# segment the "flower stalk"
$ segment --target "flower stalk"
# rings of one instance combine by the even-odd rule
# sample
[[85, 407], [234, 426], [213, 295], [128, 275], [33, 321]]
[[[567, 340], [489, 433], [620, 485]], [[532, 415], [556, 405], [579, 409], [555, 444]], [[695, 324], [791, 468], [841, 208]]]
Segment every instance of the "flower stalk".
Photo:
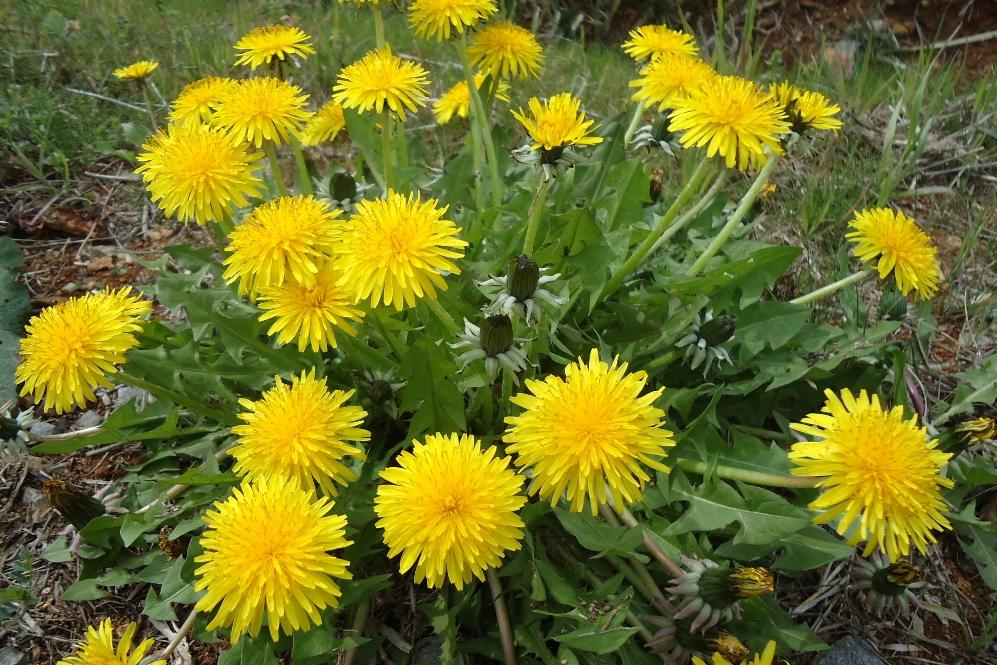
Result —
[[466, 32], [457, 43], [458, 55], [466, 78], [471, 106], [472, 121], [479, 129], [478, 133], [481, 139], [485, 149], [491, 182], [492, 205], [496, 207], [501, 206], [503, 195], [502, 183], [497, 155], [485, 108], [475, 81], [474, 73], [471, 67], [467, 52]]
[[433, 298], [424, 298], [423, 301], [427, 306], [452, 335], [458, 335], [462, 330], [453, 318], [439, 302], [439, 301]]
[[300, 193], [311, 196], [314, 192], [302, 146], [299, 140], [293, 139], [291, 142], [297, 170], [298, 180]]
[[264, 147], [278, 191], [281, 196], [288, 196], [289, 192], [285, 183], [283, 174], [276, 151], [276, 144], [272, 141], [264, 141]]
[[375, 38], [375, 44], [378, 49], [383, 48], [385, 44], [385, 34], [382, 10], [379, 2], [371, 3], [374, 16]]
[[687, 277], [694, 277], [700, 274], [710, 259], [716, 255], [739, 225], [750, 209], [767, 182], [769, 177], [779, 163], [780, 155], [772, 155], [760, 171], [748, 191], [744, 196], [728, 221], [686, 273]]
[[625, 132], [623, 139], [624, 147], [628, 146], [639, 125], [646, 106], [646, 100], [642, 99], [638, 103], [631, 120]]
[[622, 521], [626, 525], [632, 528], [641, 528], [643, 536], [643, 543], [648, 550], [661, 565], [674, 577], [680, 577], [684, 572], [682, 568], [664, 552], [656, 542], [651, 537], [647, 528], [640, 524], [628, 509], [619, 507], [614, 504], [612, 508]]
[[809, 488], [816, 488], [822, 479], [818, 477], [802, 477], [784, 474], [761, 472], [722, 465], [712, 465], [706, 462], [680, 458], [675, 461], [675, 465], [683, 470], [701, 475], [710, 473], [720, 478], [771, 487], [796, 489]]
[[716, 178], [713, 183], [696, 204], [674, 222], [660, 235], [651, 248], [649, 254], [653, 254], [668, 242], [687, 224], [698, 216], [714, 199], [729, 179], [730, 171], [725, 169]]
[[119, 371], [112, 376], [121, 383], [147, 391], [155, 397], [173, 402], [188, 409], [194, 413], [227, 425], [233, 425], [239, 422], [236, 417], [206, 406], [202, 403], [171, 390], [122, 371]]
[[503, 651], [505, 665], [516, 665], [517, 661], [512, 629], [509, 618], [499, 579], [494, 568], [490, 568], [485, 572], [493, 600]]
[[392, 125], [392, 119], [389, 107], [386, 104], [382, 112], [382, 129], [381, 133], [382, 137], [382, 151], [384, 191], [386, 196], [393, 184]]
[[804, 295], [788, 301], [792, 304], [808, 304], [829, 296], [844, 288], [853, 284], [857, 284], [876, 274], [875, 269], [867, 269], [859, 271], [825, 286]]
[[553, 182], [553, 177], [547, 180], [542, 179], [528, 213], [528, 223], [522, 254], [528, 256], [532, 256], [538, 231], [540, 218], [545, 207], [549, 190]]

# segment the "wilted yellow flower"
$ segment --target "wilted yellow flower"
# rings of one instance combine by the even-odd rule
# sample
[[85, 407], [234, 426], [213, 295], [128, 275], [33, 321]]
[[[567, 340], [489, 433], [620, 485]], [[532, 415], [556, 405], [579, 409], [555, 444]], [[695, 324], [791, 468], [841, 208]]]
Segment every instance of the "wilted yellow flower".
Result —
[[334, 261], [343, 274], [339, 284], [351, 286], [357, 300], [369, 300], [373, 307], [382, 302], [399, 310], [415, 306], [417, 298], [425, 297], [436, 300], [436, 291], [448, 289], [443, 273], [459, 274], [461, 269], [451, 260], [462, 258], [467, 242], [458, 237], [458, 227], [451, 221], [442, 219], [449, 206], [438, 208], [436, 199], [422, 201], [416, 194], [408, 197], [390, 190], [386, 199], [359, 201], [356, 212], [346, 226]]
[[790, 130], [784, 111], [771, 97], [761, 91], [750, 81], [734, 76], [716, 76], [705, 81], [686, 97], [673, 100], [674, 106], [670, 118], [669, 131], [683, 132], [679, 140], [685, 148], [707, 146], [707, 157], [722, 156], [728, 168], [737, 167], [741, 170], [767, 161], [766, 147], [773, 154], [781, 153], [779, 137]]
[[666, 24], [641, 26], [629, 32], [630, 39], [622, 45], [624, 51], [638, 62], [649, 59], [655, 59], [663, 55], [683, 55], [689, 57], [698, 57], [698, 48], [692, 36], [680, 31], [672, 30]]
[[955, 427], [955, 431], [963, 435], [964, 441], [974, 444], [984, 443], [993, 439], [997, 439], [997, 419], [986, 417], [979, 417], [961, 423]]
[[125, 361], [125, 353], [139, 344], [134, 334], [141, 329], [142, 317], [151, 311], [151, 303], [131, 294], [131, 287], [81, 295], [44, 309], [30, 320], [25, 329], [26, 333], [20, 344], [21, 361], [15, 371], [15, 381], [23, 385], [19, 394], [23, 396], [29, 394], [47, 410], [54, 408], [57, 414], [70, 410], [74, 405], [80, 407], [95, 399], [94, 388], [113, 386], [105, 376], [116, 371], [115, 365]]
[[508, 78], [515, 77], [526, 78], [539, 76], [543, 58], [542, 48], [530, 31], [507, 21], [496, 21], [486, 26], [472, 37], [467, 51], [471, 63], [494, 78]]
[[175, 215], [179, 221], [193, 220], [200, 224], [220, 220], [234, 208], [247, 205], [250, 197], [258, 195], [262, 188], [262, 182], [256, 175], [257, 163], [263, 153], [251, 153], [246, 145], [221, 129], [198, 123], [173, 123], [150, 138], [143, 146], [137, 160], [143, 163], [135, 172], [141, 174], [152, 199], [169, 216]]
[[588, 133], [595, 121], [586, 118], [585, 113], [580, 110], [580, 100], [566, 92], [555, 95], [542, 103], [535, 97], [529, 100], [528, 107], [533, 118], [528, 118], [522, 109], [512, 111], [513, 116], [524, 126], [533, 140], [532, 149], [550, 150], [578, 145], [593, 145], [602, 142], [602, 138]]
[[523, 480], [508, 467], [508, 458], [497, 457], [494, 446], [481, 451], [480, 444], [472, 435], [431, 434], [425, 437], [425, 443], [414, 441], [412, 450], [400, 453], [396, 459], [398, 466], [385, 469], [379, 475], [387, 482], [378, 487], [374, 508], [379, 518], [376, 525], [383, 530], [389, 557], [400, 556], [400, 572], [405, 573], [415, 565], [415, 580], [437, 589], [447, 580], [461, 590], [473, 577], [483, 581], [485, 570], [499, 566], [505, 552], [519, 550], [524, 524], [517, 513], [527, 500], [519, 492]]
[[[762, 653], [756, 653], [750, 661], [746, 660], [741, 660], [741, 665], [773, 665], [775, 654], [776, 642], [770, 640]], [[735, 665], [723, 655], [719, 653], [714, 653], [712, 657], [712, 665]], [[694, 665], [707, 665], [707, 663], [697, 656], [692, 658]]]
[[[131, 644], [138, 627], [136, 623], [129, 623], [123, 633], [116, 649], [114, 645], [114, 629], [110, 618], [104, 618], [98, 627], [89, 626], [82, 642], [75, 645], [73, 654], [58, 661], [57, 665], [139, 665], [154, 643], [153, 639], [145, 639], [130, 654]], [[165, 665], [167, 661], [160, 659], [151, 662], [147, 665]]]
[[816, 523], [838, 522], [836, 529], [851, 545], [867, 540], [863, 555], [867, 556], [877, 548], [892, 561], [910, 554], [911, 544], [922, 553], [935, 538], [931, 531], [951, 528], [943, 513], [946, 509], [940, 488], [953, 486], [953, 481], [939, 473], [952, 455], [936, 450], [938, 440], [928, 440], [926, 429], [917, 426], [916, 417], [905, 420], [901, 405], [887, 411], [881, 408], [878, 396], [869, 396], [863, 389], [857, 397], [845, 388], [839, 397], [830, 390], [825, 391], [827, 400], [821, 412], [810, 414], [790, 427], [819, 440], [793, 444], [789, 457], [796, 464], [795, 475], [819, 478], [816, 485], [822, 491], [809, 507], [818, 512]]
[[425, 39], [433, 38], [441, 41], [450, 39], [452, 32], [462, 34], [466, 27], [472, 27], [497, 12], [498, 8], [494, 0], [413, 0], [409, 7], [409, 21], [414, 33]]
[[921, 298], [929, 298], [937, 292], [942, 276], [936, 253], [936, 249], [930, 237], [902, 212], [897, 212], [887, 208], [875, 208], [856, 212], [855, 217], [848, 225], [852, 230], [844, 236], [857, 244], [855, 255], [864, 262], [876, 266], [880, 278], [885, 279], [892, 271], [899, 288], [905, 296], [913, 289]]
[[643, 101], [651, 105], [657, 104], [660, 112], [673, 107], [676, 100], [688, 97], [691, 91], [717, 75], [711, 66], [698, 58], [674, 53], [666, 53], [655, 59], [641, 70], [639, 78], [630, 81], [629, 86], [638, 89], [631, 98], [636, 101]]
[[327, 262], [320, 265], [313, 286], [306, 287], [292, 279], [285, 281], [282, 285], [263, 289], [259, 296], [258, 306], [264, 311], [259, 318], [262, 323], [273, 319], [268, 335], [277, 335], [277, 343], [283, 345], [295, 340], [300, 352], [309, 347], [314, 351], [325, 351], [330, 347], [337, 348], [336, 329], [350, 336], [356, 336], [356, 330], [350, 322], [361, 320], [363, 312], [354, 306], [355, 300], [352, 285], [342, 282], [343, 274], [337, 262]]
[[258, 77], [240, 80], [237, 85], [223, 91], [212, 122], [226, 129], [240, 141], [247, 141], [259, 148], [265, 140], [278, 143], [287, 141], [290, 132], [297, 129], [301, 123], [310, 117], [305, 107], [309, 96], [296, 86], [274, 77]]
[[341, 104], [334, 101], [330, 101], [321, 107], [312, 117], [301, 131], [301, 141], [303, 145], [312, 146], [325, 142], [332, 141], [341, 130], [345, 128], [345, 121], [344, 110]]
[[245, 64], [255, 69], [265, 64], [271, 64], [278, 60], [283, 61], [294, 55], [304, 58], [316, 52], [310, 42], [310, 38], [301, 28], [281, 25], [266, 25], [254, 28], [236, 43], [235, 49], [242, 52], [236, 61], [236, 65]]
[[169, 118], [171, 122], [189, 121], [194, 122], [209, 121], [221, 95], [230, 87], [237, 85], [236, 81], [230, 78], [209, 76], [190, 83], [183, 89], [172, 103]]
[[230, 234], [230, 243], [225, 250], [230, 254], [223, 262], [226, 267], [223, 277], [229, 283], [239, 280], [239, 294], [256, 293], [267, 286], [280, 286], [290, 279], [306, 287], [313, 287], [318, 269], [331, 255], [340, 235], [340, 227], [337, 220], [342, 211], [331, 209], [327, 203], [312, 196], [286, 196], [267, 201], [256, 208]]
[[[438, 123], [442, 125], [448, 123], [455, 116], [466, 119], [469, 115], [470, 105], [469, 88], [466, 79], [457, 83], [444, 93], [434, 105], [433, 112]], [[503, 81], [498, 81], [495, 98], [504, 102], [508, 102], [509, 85]], [[476, 87], [480, 90], [485, 80], [485, 75], [478, 73], [474, 77]]]
[[123, 80], [143, 81], [147, 78], [157, 69], [159, 65], [158, 61], [146, 60], [141, 60], [124, 67], [120, 68], [114, 70], [113, 75], [117, 78]]
[[243, 482], [226, 500], [217, 502], [204, 515], [205, 530], [200, 541], [204, 553], [196, 557], [195, 590], [206, 592], [194, 607], [200, 612], [217, 610], [207, 629], [231, 626], [231, 642], [236, 643], [244, 633], [256, 638], [266, 614], [270, 636], [275, 642], [281, 632], [288, 635], [321, 623], [320, 611], [327, 607], [337, 607], [342, 593], [336, 579], [352, 579], [347, 562], [332, 553], [353, 543], [345, 539], [346, 518], [331, 513], [333, 501], [282, 477], [266, 476], [253, 481]]
[[362, 113], [373, 111], [380, 114], [386, 106], [403, 119], [407, 109], [415, 113], [419, 107], [424, 106], [429, 82], [428, 72], [419, 64], [401, 59], [391, 53], [390, 46], [370, 51], [364, 57], [341, 70], [333, 90], [333, 99], [348, 109], [354, 109]]
[[783, 82], [769, 86], [769, 93], [785, 111], [795, 131], [799, 133], [809, 128], [836, 131], [842, 127], [842, 122], [834, 116], [842, 111], [838, 105], [832, 105], [828, 99], [820, 93], [803, 89], [787, 82]]
[[326, 495], [337, 495], [336, 484], [344, 485], [357, 478], [355, 472], [344, 464], [348, 457], [365, 460], [365, 453], [354, 443], [370, 440], [370, 432], [359, 427], [368, 413], [360, 406], [343, 406], [356, 392], [336, 390], [330, 393], [324, 379], [317, 378], [313, 369], [293, 377], [290, 386], [275, 376], [275, 385], [255, 401], [240, 398], [239, 403], [246, 410], [238, 416], [244, 423], [231, 429], [238, 439], [229, 452], [235, 459], [234, 472], [251, 480], [270, 474], [296, 479], [301, 487], [308, 488], [317, 483]]
[[532, 470], [531, 494], [537, 493], [554, 505], [565, 495], [573, 512], [582, 512], [587, 497], [592, 514], [612, 497], [623, 506], [641, 499], [643, 486], [651, 477], [642, 465], [665, 472], [669, 469], [659, 461], [675, 443], [670, 432], [663, 427], [664, 412], [652, 405], [664, 389], [641, 394], [647, 382], [647, 374], [642, 371], [627, 374], [627, 363], [619, 364], [616, 357], [611, 365], [601, 361], [597, 350], [592, 348], [587, 366], [582, 359], [565, 367], [565, 379], [549, 375], [544, 381], [526, 380], [527, 393], [519, 393], [510, 400], [524, 411], [519, 415], [506, 417], [505, 422], [511, 426], [504, 434], [508, 453], [516, 455], [515, 465]]

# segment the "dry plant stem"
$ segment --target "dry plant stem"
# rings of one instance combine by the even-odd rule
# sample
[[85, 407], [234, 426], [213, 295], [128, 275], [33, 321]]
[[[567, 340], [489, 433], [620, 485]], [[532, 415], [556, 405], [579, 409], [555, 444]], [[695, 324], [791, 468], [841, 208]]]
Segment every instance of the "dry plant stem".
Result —
[[788, 301], [793, 304], [808, 304], [829, 296], [846, 287], [863, 281], [876, 274], [876, 271], [872, 269], [865, 269], [852, 274], [846, 277], [804, 295]]
[[644, 545], [659, 563], [674, 577], [679, 577], [684, 574], [683, 569], [668, 556], [649, 535], [646, 528], [639, 524], [635, 517], [625, 508], [620, 508], [614, 505], [611, 507], [620, 517], [624, 524], [632, 528], [639, 527], [642, 529]]
[[500, 582], [495, 569], [487, 569], [486, 575], [494, 604], [504, 656], [504, 665], [516, 665], [517, 660], [512, 630]]
[[301, 143], [296, 139], [292, 138], [291, 143], [294, 155], [297, 171], [300, 193], [311, 196], [314, 192], [303, 150]]
[[381, 129], [382, 137], [382, 151], [384, 187], [385, 198], [393, 183], [393, 170], [392, 139], [391, 134], [392, 124], [391, 111], [386, 105], [382, 111], [382, 125]]
[[638, 103], [631, 120], [625, 132], [623, 140], [624, 144], [624, 150], [627, 148], [638, 127], [646, 105], [644, 100], [640, 100]]
[[687, 471], [701, 475], [711, 473], [716, 477], [770, 487], [789, 488], [816, 488], [822, 479], [817, 477], [806, 477], [781, 474], [760, 472], [722, 465], [711, 465], [705, 462], [679, 458], [675, 462], [675, 466]]
[[460, 327], [452, 317], [435, 298], [426, 297], [423, 300], [427, 306], [447, 329], [452, 335], [459, 335], [461, 331]]
[[713, 183], [696, 204], [669, 226], [653, 245], [650, 251], [652, 255], [656, 252], [681, 230], [687, 224], [694, 219], [712, 202], [729, 178], [730, 171], [725, 169], [716, 178]]
[[756, 177], [756, 178], [725, 225], [718, 233], [700, 256], [685, 274], [690, 278], [700, 274], [710, 259], [714, 257], [723, 246], [751, 208], [771, 174], [779, 163], [780, 155], [771, 155]]
[[713, 167], [711, 161], [704, 158], [698, 165], [672, 204], [661, 217], [656, 226], [621, 267], [604, 286], [599, 301], [606, 299], [618, 290], [626, 277], [630, 275], [643, 261], [652, 250], [659, 239], [665, 232], [679, 213], [697, 191], [701, 181], [705, 178]]
[[157, 659], [167, 660], [179, 646], [192, 629], [197, 615], [196, 609], [191, 611], [186, 619], [179, 629], [177, 633], [163, 650], [158, 654]]
[[174, 391], [120, 371], [111, 376], [122, 383], [145, 390], [158, 398], [171, 401], [188, 409], [192, 412], [227, 425], [235, 424], [237, 422], [233, 416], [229, 416], [220, 411], [207, 407], [203, 404], [180, 394]]
[[458, 53], [467, 81], [473, 116], [472, 122], [479, 127], [479, 133], [485, 148], [491, 181], [492, 205], [496, 207], [501, 206], [503, 196], [502, 183], [497, 155], [483, 102], [474, 80], [474, 74], [467, 54], [466, 33], [463, 33], [457, 44]]
[[[358, 637], [362, 636], [369, 613], [370, 601], [365, 599], [358, 605], [355, 617], [350, 631]], [[357, 653], [357, 646], [347, 651], [342, 661], [343, 665], [352, 665], [356, 659]]]
[[272, 141], [268, 140], [264, 142], [264, 149], [270, 164], [271, 170], [279, 192], [280, 196], [288, 196], [288, 192], [276, 152], [276, 144]]
[[28, 433], [32, 441], [39, 441], [41, 442], [65, 440], [95, 434], [101, 430], [101, 424], [96, 426], [88, 427], [77, 430], [54, 434], [38, 434]]
[[528, 224], [522, 253], [528, 256], [532, 255], [538, 231], [540, 218], [545, 207], [549, 190], [555, 180], [551, 178], [541, 182], [538, 188], [537, 193], [530, 207], [528, 215]]

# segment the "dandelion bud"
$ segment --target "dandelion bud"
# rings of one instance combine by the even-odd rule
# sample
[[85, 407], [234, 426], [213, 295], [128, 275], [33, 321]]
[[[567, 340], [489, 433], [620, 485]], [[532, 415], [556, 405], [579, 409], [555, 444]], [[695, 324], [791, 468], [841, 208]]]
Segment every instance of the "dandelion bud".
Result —
[[524, 302], [531, 297], [537, 288], [540, 278], [540, 269], [537, 263], [523, 253], [510, 261], [508, 269], [507, 288], [508, 293], [520, 302]]
[[70, 484], [58, 479], [53, 479], [44, 483], [42, 489], [51, 506], [65, 519], [77, 529], [82, 529], [93, 519], [104, 514], [106, 510], [103, 503], [89, 494]]
[[357, 189], [357, 185], [355, 179], [347, 173], [341, 172], [333, 175], [330, 181], [330, 190], [333, 199], [337, 201], [352, 200], [356, 199]]
[[993, 418], [982, 417], [967, 421], [956, 426], [955, 430], [962, 434], [965, 444], [975, 444], [984, 443], [989, 440], [997, 438], [997, 421]]
[[495, 357], [509, 350], [513, 344], [513, 331], [511, 319], [505, 314], [488, 317], [480, 327], [480, 344], [487, 357]]
[[743, 661], [749, 657], [749, 650], [737, 637], [726, 631], [721, 629], [717, 629], [710, 634], [706, 640], [710, 651], [718, 653], [732, 663], [738, 663]]
[[699, 580], [699, 591], [704, 600], [715, 608], [722, 609], [734, 604], [740, 599], [767, 594], [774, 590], [774, 581], [771, 572], [763, 568], [744, 568], [732, 570], [717, 568], [710, 568], [703, 572]]
[[700, 328], [700, 338], [706, 340], [708, 346], [716, 346], [725, 342], [732, 338], [735, 330], [735, 322], [733, 318], [728, 316], [723, 316], [706, 321]]
[[901, 595], [909, 585], [919, 582], [922, 578], [922, 574], [919, 568], [907, 561], [899, 561], [874, 572], [872, 579], [872, 588], [877, 592], [889, 596]]
[[905, 559], [892, 564], [882, 552], [876, 552], [868, 559], [856, 559], [852, 574], [855, 588], [866, 591], [866, 603], [872, 608], [881, 612], [888, 608], [895, 608], [905, 613], [909, 611], [912, 603], [916, 603], [915, 590], [923, 586], [921, 570]]

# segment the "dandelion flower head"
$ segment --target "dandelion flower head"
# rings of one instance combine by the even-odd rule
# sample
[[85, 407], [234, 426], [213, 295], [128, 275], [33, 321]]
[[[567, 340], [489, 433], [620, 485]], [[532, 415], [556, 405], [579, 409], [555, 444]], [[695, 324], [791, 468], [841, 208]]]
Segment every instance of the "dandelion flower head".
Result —
[[881, 407], [878, 396], [869, 396], [864, 389], [856, 397], [846, 388], [839, 396], [830, 390], [825, 391], [826, 401], [821, 412], [810, 414], [790, 427], [817, 440], [793, 444], [789, 456], [796, 466], [794, 475], [818, 478], [819, 496], [809, 506], [818, 512], [816, 523], [837, 522], [837, 531], [853, 545], [865, 540], [864, 557], [879, 549], [892, 561], [909, 555], [912, 546], [923, 553], [930, 542], [936, 541], [932, 531], [948, 529], [950, 525], [944, 514], [946, 508], [940, 488], [953, 486], [953, 481], [942, 476], [940, 471], [952, 455], [937, 450], [938, 440], [928, 440], [925, 428], [917, 426], [916, 417], [905, 419], [900, 405], [888, 411]]
[[359, 201], [355, 214], [345, 228], [335, 261], [344, 274], [340, 283], [352, 285], [357, 300], [369, 300], [373, 307], [382, 302], [399, 310], [415, 306], [418, 298], [426, 297], [436, 300], [436, 290], [447, 290], [444, 273], [460, 274], [460, 269], [452, 260], [462, 258], [467, 242], [458, 237], [458, 226], [443, 217], [449, 206], [438, 207], [435, 199], [422, 200], [416, 195], [408, 196], [390, 190], [386, 199]]
[[414, 441], [412, 450], [402, 452], [397, 458], [397, 465], [383, 470], [380, 475], [386, 482], [378, 487], [374, 508], [379, 519], [376, 525], [383, 530], [389, 557], [400, 556], [399, 569], [403, 574], [414, 566], [416, 581], [438, 589], [447, 579], [460, 590], [473, 578], [483, 581], [485, 570], [498, 566], [505, 552], [519, 550], [524, 524], [517, 513], [527, 500], [519, 492], [523, 480], [509, 468], [509, 459], [497, 457], [494, 446], [483, 450], [475, 437], [464, 434], [429, 434], [424, 442]]
[[265, 25], [254, 28], [236, 43], [235, 49], [241, 52], [236, 61], [236, 65], [248, 65], [254, 70], [263, 65], [286, 60], [291, 56], [306, 57], [316, 52], [311, 44], [309, 36], [298, 27], [279, 25]]
[[[468, 118], [470, 109], [470, 101], [469, 88], [466, 80], [458, 82], [442, 95], [434, 105], [433, 111], [437, 121], [441, 125], [449, 123], [455, 117]], [[508, 102], [509, 85], [503, 81], [498, 81], [495, 98], [504, 102]], [[485, 74], [477, 73], [474, 77], [476, 87], [480, 90], [485, 80]]]
[[[776, 647], [776, 642], [770, 640], [767, 644], [763, 652], [754, 654], [750, 661], [746, 659], [741, 661], [741, 665], [773, 665]], [[720, 653], [713, 653], [711, 663], [709, 664], [697, 656], [692, 657], [692, 661], [694, 665], [736, 665], [730, 661]]]
[[292, 131], [296, 131], [301, 123], [309, 119], [310, 115], [305, 107], [309, 96], [296, 86], [274, 77], [257, 77], [238, 81], [238, 85], [225, 90], [220, 97], [213, 121], [217, 125], [226, 129], [239, 140], [251, 143], [259, 149], [265, 140], [277, 143], [287, 142]]
[[270, 638], [276, 642], [281, 632], [288, 635], [321, 623], [320, 611], [327, 607], [337, 607], [342, 593], [337, 580], [352, 579], [347, 562], [333, 553], [351, 544], [345, 537], [346, 518], [329, 512], [333, 509], [332, 501], [281, 477], [267, 476], [237, 486], [226, 500], [217, 502], [204, 515], [205, 530], [201, 538], [202, 554], [195, 557], [195, 590], [205, 592], [194, 608], [199, 612], [216, 611], [206, 629], [230, 627], [233, 644], [245, 633], [256, 638], [266, 617]]
[[[114, 629], [110, 618], [104, 618], [97, 627], [89, 626], [82, 641], [75, 646], [73, 654], [58, 661], [57, 665], [139, 665], [154, 643], [152, 639], [143, 640], [132, 652], [131, 645], [138, 627], [136, 623], [129, 623], [121, 637], [116, 649], [114, 643]], [[149, 663], [148, 665], [165, 665], [167, 661], [160, 659]]]
[[237, 85], [235, 80], [224, 77], [209, 76], [193, 82], [184, 87], [177, 97], [172, 103], [169, 118], [170, 122], [209, 122], [222, 94], [232, 86]]
[[152, 75], [159, 65], [158, 61], [146, 60], [141, 60], [124, 67], [113, 70], [113, 75], [117, 78], [123, 80], [130, 80], [140, 82]]
[[533, 140], [531, 147], [535, 150], [541, 149], [550, 150], [578, 145], [594, 145], [602, 142], [602, 138], [589, 133], [594, 124], [594, 120], [586, 119], [585, 112], [580, 110], [580, 100], [565, 92], [553, 96], [543, 103], [536, 97], [529, 99], [528, 108], [532, 117], [528, 117], [522, 109], [512, 111], [513, 116], [522, 124]]
[[355, 109], [361, 113], [373, 112], [381, 113], [386, 107], [403, 119], [407, 110], [415, 112], [426, 103], [427, 87], [429, 83], [428, 72], [419, 64], [405, 60], [391, 53], [390, 46], [369, 52], [359, 60], [341, 70], [333, 90], [333, 99], [341, 104], [346, 109]]
[[449, 40], [453, 33], [462, 34], [466, 28], [474, 26], [497, 12], [498, 8], [494, 0], [413, 0], [409, 7], [409, 22], [414, 32], [423, 39]]
[[200, 224], [220, 220], [234, 208], [246, 206], [250, 198], [259, 195], [263, 183], [256, 174], [261, 153], [251, 153], [246, 145], [223, 130], [200, 123], [173, 123], [154, 135], [144, 144], [138, 158], [142, 164], [135, 172], [141, 174], [152, 199], [169, 216], [175, 215], [179, 221], [193, 220]]
[[494, 21], [473, 35], [467, 50], [470, 63], [495, 78], [536, 78], [539, 74], [543, 59], [543, 51], [535, 36], [527, 29], [506, 21]]
[[337, 219], [342, 211], [330, 208], [327, 203], [310, 195], [280, 197], [266, 202], [255, 208], [249, 216], [230, 233], [230, 244], [225, 248], [229, 255], [223, 262], [226, 267], [223, 277], [229, 284], [238, 280], [240, 294], [255, 293], [268, 286], [279, 286], [291, 279], [306, 287], [313, 286], [320, 265], [331, 255], [340, 235], [340, 227]]
[[524, 410], [518, 415], [506, 417], [507, 429], [504, 436], [508, 454], [516, 454], [515, 465], [533, 470], [530, 491], [555, 504], [565, 495], [573, 512], [582, 512], [587, 498], [592, 515], [612, 497], [628, 505], [638, 501], [650, 476], [643, 466], [667, 472], [668, 468], [660, 460], [675, 443], [670, 432], [664, 428], [664, 412], [652, 405], [664, 389], [643, 393], [648, 377], [644, 371], [627, 373], [627, 363], [620, 364], [616, 357], [610, 365], [602, 361], [597, 350], [592, 349], [587, 365], [582, 358], [566, 367], [565, 378], [550, 375], [542, 381], [526, 380], [528, 392], [515, 395], [510, 400]]
[[785, 111], [793, 125], [794, 131], [800, 133], [804, 130], [810, 128], [821, 130], [838, 131], [842, 126], [842, 122], [835, 116], [842, 111], [838, 105], [833, 104], [821, 93], [800, 88], [788, 82], [783, 82], [769, 87], [770, 94]]
[[354, 444], [370, 440], [370, 432], [359, 427], [367, 414], [362, 407], [344, 405], [356, 391], [328, 390], [325, 380], [317, 378], [313, 369], [293, 378], [289, 385], [276, 376], [274, 386], [264, 392], [259, 400], [240, 399], [240, 405], [246, 410], [238, 415], [244, 423], [231, 429], [238, 439], [229, 452], [235, 458], [234, 472], [251, 480], [270, 474], [297, 480], [300, 486], [306, 488], [317, 482], [325, 495], [337, 495], [336, 484], [344, 485], [357, 478], [355, 472], [345, 464], [349, 458], [366, 459], [363, 450]]
[[82, 407], [95, 399], [94, 390], [98, 386], [108, 388], [113, 385], [105, 376], [116, 371], [116, 365], [124, 361], [126, 352], [139, 344], [134, 334], [142, 328], [142, 318], [151, 311], [151, 303], [131, 294], [130, 286], [120, 289], [82, 295], [44, 309], [30, 320], [25, 329], [27, 335], [21, 340], [20, 351], [21, 361], [15, 371], [15, 381], [22, 385], [20, 396], [29, 394], [47, 410], [54, 408], [57, 414], [67, 411], [74, 406]]
[[312, 146], [332, 141], [345, 126], [346, 122], [342, 105], [334, 101], [330, 101], [324, 105], [314, 114], [301, 131], [301, 140], [303, 145]]
[[767, 150], [776, 155], [781, 152], [779, 137], [790, 130], [783, 109], [768, 95], [761, 91], [750, 81], [733, 76], [716, 76], [705, 81], [685, 98], [675, 99], [668, 130], [681, 133], [680, 142], [686, 148], [706, 146], [708, 158], [717, 155], [723, 158], [728, 168], [744, 169], [763, 163], [768, 159]]
[[657, 104], [659, 112], [672, 108], [677, 100], [687, 98], [692, 91], [717, 75], [712, 67], [698, 58], [681, 54], [669, 53], [655, 59], [641, 70], [640, 77], [630, 82], [629, 87], [638, 89], [631, 98], [636, 101], [642, 101], [650, 105]]
[[849, 224], [850, 231], [844, 236], [856, 244], [855, 253], [860, 260], [876, 267], [880, 278], [884, 279], [892, 272], [899, 288], [905, 296], [912, 291], [923, 298], [929, 298], [937, 292], [942, 275], [937, 256], [937, 251], [930, 237], [903, 213], [887, 208], [875, 208], [856, 212], [855, 217]]
[[687, 57], [697, 57], [699, 50], [692, 36], [687, 33], [670, 29], [666, 24], [642, 26], [630, 31], [629, 35], [630, 39], [622, 44], [624, 51], [636, 61], [653, 60], [664, 55], [683, 55]]

